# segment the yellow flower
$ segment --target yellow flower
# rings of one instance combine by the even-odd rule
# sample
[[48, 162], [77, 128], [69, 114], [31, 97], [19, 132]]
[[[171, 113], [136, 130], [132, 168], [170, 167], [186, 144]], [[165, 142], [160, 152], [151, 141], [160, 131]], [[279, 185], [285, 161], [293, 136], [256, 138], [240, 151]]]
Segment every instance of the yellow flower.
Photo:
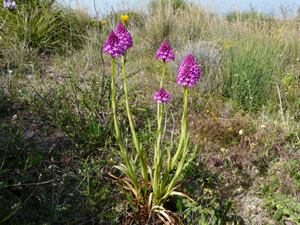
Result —
[[282, 32], [283, 30], [284, 29], [279, 29], [279, 32]]
[[126, 16], [121, 16], [120, 18], [122, 22], [126, 23], [128, 21], [129, 17], [128, 15], [124, 15]]
[[233, 41], [228, 41], [226, 42], [221, 46], [226, 49], [230, 47], [232, 42]]
[[198, 138], [198, 135], [195, 135], [196, 138]]
[[231, 131], [232, 129], [233, 128], [228, 128], [228, 131]]
[[215, 117], [215, 121], [218, 121], [218, 119], [219, 118]]
[[207, 110], [207, 113], [209, 113], [209, 110]]
[[107, 21], [103, 21], [102, 24], [108, 23], [107, 22]]
[[251, 150], [252, 149], [257, 145], [255, 143], [251, 143], [250, 146]]

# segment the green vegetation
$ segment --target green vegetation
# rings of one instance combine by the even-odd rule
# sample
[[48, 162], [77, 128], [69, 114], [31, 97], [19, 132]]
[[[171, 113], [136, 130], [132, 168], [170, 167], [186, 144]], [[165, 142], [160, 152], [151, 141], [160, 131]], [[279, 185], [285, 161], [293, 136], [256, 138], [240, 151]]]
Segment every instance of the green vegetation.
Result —
[[[42, 53], [53, 53], [57, 51], [61, 53], [70, 50], [70, 46], [66, 45], [70, 40], [72, 35], [72, 46], [75, 50], [82, 46], [87, 32], [79, 27], [78, 19], [75, 14], [75, 11], [70, 13], [68, 8], [55, 4], [55, 1], [46, 1], [25, 1], [22, 3], [18, 4], [18, 10], [11, 11], [1, 6], [0, 11], [0, 22], [1, 26], [0, 33], [0, 55], [6, 62], [4, 63], [15, 64], [24, 63], [35, 59], [33, 58]], [[72, 32], [70, 32], [70, 24], [72, 24]]]
[[[128, 158], [139, 171], [141, 162], [136, 152], [138, 142], [146, 161], [152, 169], [156, 143], [157, 107], [153, 97], [160, 87], [160, 81], [163, 68], [161, 59], [157, 60], [155, 53], [166, 38], [175, 53], [175, 60], [167, 64], [164, 77], [164, 86], [171, 96], [170, 103], [166, 105], [161, 125], [162, 151], [168, 150], [173, 157], [179, 145], [181, 126], [180, 121], [183, 111], [183, 88], [176, 85], [178, 69], [181, 62], [189, 52], [193, 55], [201, 71], [200, 82], [189, 91], [186, 124], [190, 135], [185, 165], [176, 164], [169, 174], [167, 185], [175, 177], [179, 182], [176, 190], [192, 198], [197, 204], [181, 196], [171, 196], [163, 203], [163, 207], [173, 212], [185, 224], [300, 224], [300, 174], [300, 95], [299, 91], [300, 75], [300, 41], [297, 18], [278, 20], [271, 15], [254, 12], [229, 12], [224, 18], [204, 5], [180, 1], [151, 1], [146, 3], [147, 12], [131, 8], [101, 16], [101, 21], [94, 21], [82, 7], [72, 9], [53, 0], [27, 1], [17, 1], [18, 7], [15, 11], [4, 8], [0, 2], [0, 224], [121, 224], [123, 220], [138, 223], [146, 213], [134, 214], [147, 199], [135, 200], [125, 188], [128, 176], [114, 167], [124, 163], [117, 140], [121, 140]], [[102, 53], [103, 45], [111, 29], [115, 29], [121, 15], [129, 15], [128, 29], [133, 38], [133, 47], [128, 50], [125, 62], [128, 101], [133, 121], [127, 118], [126, 101], [122, 72], [122, 61], [115, 60], [115, 88], [116, 120], [121, 131], [119, 136], [115, 136], [111, 82], [111, 56]], [[156, 178], [167, 170], [162, 166], [155, 171], [161, 171]], [[131, 133], [134, 125], [137, 142], [131, 141], [136, 137]], [[109, 174], [122, 179], [113, 179]], [[137, 180], [144, 180], [139, 174]], [[162, 218], [154, 217], [157, 222]], [[178, 167], [182, 173], [176, 173]], [[166, 161], [166, 156], [160, 160]]]
[[261, 12], [257, 12], [256, 10], [253, 10], [249, 11], [241, 11], [243, 12], [236, 11], [232, 11], [228, 13], [227, 12], [226, 18], [229, 22], [233, 22], [239, 20], [244, 21], [248, 21], [252, 22], [257, 21], [261, 21], [270, 22], [272, 19], [273, 21], [273, 16], [267, 13]]

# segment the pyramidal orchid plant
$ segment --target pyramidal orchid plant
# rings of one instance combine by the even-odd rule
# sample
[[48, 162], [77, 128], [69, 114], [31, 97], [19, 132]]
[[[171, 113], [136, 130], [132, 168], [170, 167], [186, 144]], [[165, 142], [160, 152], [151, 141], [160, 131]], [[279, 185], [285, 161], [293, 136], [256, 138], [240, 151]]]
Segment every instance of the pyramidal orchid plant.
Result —
[[122, 156], [125, 162], [125, 165], [116, 166], [116, 169], [117, 168], [123, 172], [130, 178], [133, 185], [132, 190], [135, 195], [137, 195], [138, 184], [137, 177], [134, 170], [133, 166], [129, 159], [127, 152], [123, 144], [121, 136], [120, 127], [119, 129], [116, 113], [115, 89], [114, 75], [115, 71], [115, 58], [119, 57], [119, 55], [124, 55], [124, 48], [119, 39], [115, 34], [113, 30], [112, 29], [103, 47], [103, 53], [107, 53], [111, 55], [112, 59], [112, 69], [111, 88], [111, 92], [113, 113], [113, 117], [115, 129], [116, 134], [115, 132], [116, 139], [120, 148]]
[[[172, 216], [172, 212], [164, 208], [164, 204], [171, 195], [181, 195], [193, 200], [183, 193], [175, 191], [177, 187], [176, 183], [183, 168], [188, 151], [188, 136], [186, 120], [187, 116], [187, 97], [189, 88], [191, 88], [199, 81], [200, 75], [200, 70], [192, 55], [189, 54], [181, 64], [178, 74], [177, 80], [177, 84], [184, 87], [183, 100], [184, 98], [184, 108], [181, 125], [181, 131], [179, 143], [175, 155], [171, 158], [171, 148], [165, 148], [161, 150], [162, 128], [163, 115], [165, 109], [163, 104], [168, 104], [171, 97], [169, 93], [163, 88], [163, 83], [166, 63], [175, 59], [174, 53], [167, 41], [165, 40], [157, 52], [157, 59], [161, 58], [163, 61], [163, 72], [159, 91], [154, 95], [154, 99], [158, 105], [157, 110], [157, 131], [156, 144], [154, 147], [154, 154], [153, 163], [147, 162], [144, 156], [144, 152], [136, 134], [132, 119], [130, 106], [128, 98], [128, 92], [126, 83], [125, 66], [125, 62], [126, 50], [132, 46], [132, 39], [128, 31], [121, 21], [115, 31], [111, 31], [103, 47], [103, 52], [111, 55], [112, 59], [112, 75], [111, 84], [113, 116], [114, 122], [116, 139], [120, 148], [121, 155], [124, 160], [124, 164], [114, 166], [128, 176], [128, 178], [118, 178], [110, 174], [115, 179], [123, 182], [123, 188], [130, 193], [131, 199], [125, 204], [129, 204], [133, 207], [129, 220], [127, 217], [127, 223], [131, 223], [134, 218], [139, 218], [139, 222], [144, 222], [149, 221], [151, 214], [155, 224], [155, 214], [163, 221], [176, 225], [176, 218], [179, 219], [176, 215]], [[116, 113], [115, 88], [114, 76], [115, 70], [115, 58], [122, 57], [122, 69], [127, 116], [129, 121], [133, 144], [137, 154], [135, 160], [129, 157], [125, 147], [124, 147], [118, 122]], [[175, 174], [170, 177], [170, 172], [176, 167]]]
[[[184, 107], [181, 125], [181, 133], [178, 147], [172, 159], [171, 158], [171, 150], [168, 149], [161, 151], [160, 148], [163, 114], [163, 106], [164, 102], [168, 102], [170, 97], [161, 87], [160, 91], [153, 97], [160, 105], [157, 110], [158, 114], [157, 118], [158, 124], [156, 145], [154, 155], [154, 175], [150, 174], [152, 186], [152, 211], [158, 214], [161, 219], [166, 218], [171, 224], [175, 222], [169, 215], [173, 213], [162, 206], [171, 195], [178, 195], [186, 197], [195, 203], [193, 200], [183, 193], [175, 191], [178, 186], [175, 186], [179, 176], [182, 171], [188, 152], [188, 138], [189, 134], [187, 131], [187, 99], [189, 88], [191, 88], [199, 81], [200, 75], [200, 70], [192, 55], [188, 54], [184, 61], [182, 62], [178, 72], [177, 83], [179, 85], [184, 86], [184, 95], [183, 93]], [[177, 164], [177, 168], [174, 174], [170, 180], [170, 172], [174, 169]], [[163, 158], [167, 158], [165, 163], [163, 162]], [[162, 81], [164, 74], [164, 69], [163, 71]], [[165, 170], [161, 169], [165, 166]], [[165, 152], [166, 156], [164, 157]], [[165, 59], [164, 64], [165, 66]]]

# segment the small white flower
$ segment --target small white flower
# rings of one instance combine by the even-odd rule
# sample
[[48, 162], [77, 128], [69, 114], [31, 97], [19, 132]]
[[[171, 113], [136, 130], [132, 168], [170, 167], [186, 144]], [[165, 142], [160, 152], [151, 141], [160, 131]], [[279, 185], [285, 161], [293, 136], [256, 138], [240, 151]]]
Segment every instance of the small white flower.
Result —
[[267, 127], [265, 125], [261, 125], [262, 130], [263, 129]]
[[11, 70], [7, 71], [11, 74], [13, 71]]
[[243, 130], [239, 130], [239, 134], [241, 135], [245, 132]]
[[290, 73], [286, 73], [286, 75], [290, 75]]
[[299, 58], [297, 58], [296, 61], [299, 61]]

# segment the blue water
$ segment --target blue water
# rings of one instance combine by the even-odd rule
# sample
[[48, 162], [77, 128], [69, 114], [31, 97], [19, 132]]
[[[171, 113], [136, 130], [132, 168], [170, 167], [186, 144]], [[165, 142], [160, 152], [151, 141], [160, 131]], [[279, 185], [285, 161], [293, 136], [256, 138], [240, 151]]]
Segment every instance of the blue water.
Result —
[[[245, 10], [249, 10], [253, 8], [258, 11], [263, 12], [273, 13], [278, 18], [282, 17], [282, 12], [287, 13], [289, 17], [297, 15], [297, 11], [300, 4], [300, 0], [211, 0], [211, 7], [219, 10], [220, 14], [224, 14], [229, 11], [234, 9]], [[145, 1], [149, 3], [149, 0], [127, 0], [123, 1], [119, 0], [96, 0], [96, 5], [98, 9], [100, 9], [101, 13], [105, 14], [111, 11], [112, 7], [116, 10], [121, 9], [136, 8], [144, 4]], [[90, 14], [94, 15], [94, 0], [83, 0], [84, 4], [90, 7]], [[200, 0], [201, 3], [205, 5], [207, 0]], [[65, 4], [69, 2], [69, 0], [64, 0]], [[75, 0], [71, 0], [72, 4], [74, 5]], [[198, 2], [198, 0], [193, 1]]]

